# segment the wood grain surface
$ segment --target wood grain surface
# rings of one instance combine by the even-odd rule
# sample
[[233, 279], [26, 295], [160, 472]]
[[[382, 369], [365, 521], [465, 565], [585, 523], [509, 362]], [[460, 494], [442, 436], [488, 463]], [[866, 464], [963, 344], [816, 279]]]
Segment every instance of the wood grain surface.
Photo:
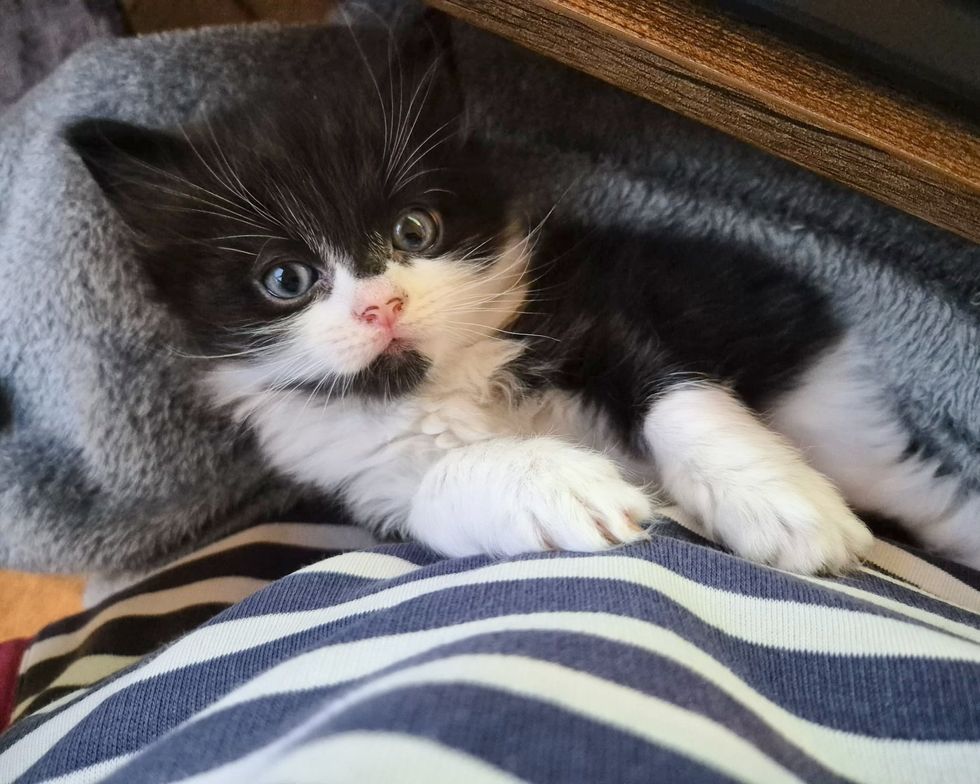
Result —
[[980, 130], [959, 119], [939, 113], [909, 97], [864, 80], [700, 4], [678, 0], [429, 0], [431, 4], [467, 21], [734, 136], [972, 240], [980, 243]]

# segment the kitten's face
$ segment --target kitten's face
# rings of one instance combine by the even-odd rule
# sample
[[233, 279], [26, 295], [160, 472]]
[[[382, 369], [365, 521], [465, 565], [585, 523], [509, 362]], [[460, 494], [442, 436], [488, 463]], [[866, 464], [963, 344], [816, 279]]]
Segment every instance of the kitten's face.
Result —
[[311, 105], [267, 104], [261, 118], [231, 119], [181, 139], [117, 124], [83, 122], [69, 130], [69, 138], [140, 241], [140, 258], [162, 299], [190, 325], [198, 353], [222, 359], [223, 376], [251, 389], [297, 389], [329, 395], [395, 396], [416, 388], [431, 371], [513, 320], [525, 296], [526, 238], [507, 213], [507, 199], [484, 169], [478, 154], [454, 134], [455, 116], [437, 110], [423, 91], [439, 88], [420, 82], [416, 106], [399, 118], [381, 117], [368, 85], [351, 85], [319, 93]]

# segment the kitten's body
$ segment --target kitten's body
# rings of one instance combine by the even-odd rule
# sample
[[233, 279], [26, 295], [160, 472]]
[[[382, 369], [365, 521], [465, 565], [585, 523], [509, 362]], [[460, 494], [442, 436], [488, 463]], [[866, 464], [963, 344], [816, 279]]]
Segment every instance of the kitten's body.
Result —
[[[835, 323], [817, 292], [761, 258], [702, 243], [579, 225], [557, 210], [528, 219], [521, 199], [487, 168], [488, 153], [445, 133], [455, 123], [454, 110], [438, 107], [443, 75], [424, 66], [411, 74], [401, 123], [369, 121], [373, 85], [350, 86], [297, 116], [296, 104], [268, 107], [266, 121], [231, 121], [183, 141], [116, 125], [77, 125], [70, 137], [141, 241], [141, 257], [162, 298], [187, 322], [189, 334], [209, 360], [203, 370], [207, 390], [254, 427], [272, 463], [293, 476], [341, 493], [365, 523], [410, 534], [448, 554], [515, 553], [547, 547], [590, 550], [637, 538], [652, 503], [633, 483], [656, 483], [737, 553], [799, 571], [840, 570], [867, 549], [871, 538], [830, 483], [740, 401], [773, 418], [855, 502], [919, 525], [923, 539], [964, 560], [980, 563], [974, 512], [980, 504], [952, 478], [927, 479], [930, 466], [895, 451], [904, 432], [894, 421], [878, 425], [873, 393], [854, 406], [853, 389], [874, 387], [861, 371], [861, 348]], [[396, 246], [387, 231], [420, 209], [435, 220], [438, 240], [419, 253]], [[294, 298], [272, 298], [263, 276], [295, 262], [316, 272], [315, 283]], [[915, 475], [918, 505], [910, 511], [903, 496], [875, 490]], [[833, 416], [823, 412], [834, 400], [844, 401]]]

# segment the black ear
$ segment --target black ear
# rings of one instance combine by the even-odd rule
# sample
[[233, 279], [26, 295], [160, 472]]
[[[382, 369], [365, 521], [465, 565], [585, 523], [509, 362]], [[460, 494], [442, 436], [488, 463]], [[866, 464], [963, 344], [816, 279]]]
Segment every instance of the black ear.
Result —
[[191, 152], [189, 143], [168, 133], [118, 121], [103, 119], [83, 119], [67, 126], [63, 133], [64, 139], [79, 156], [110, 202], [128, 223], [136, 214], [138, 205], [142, 212], [147, 205], [160, 200], [160, 183], [175, 176]]
[[403, 85], [402, 90], [419, 85], [427, 89], [429, 116], [442, 122], [459, 117], [463, 109], [463, 97], [454, 56], [451, 19], [448, 15], [427, 7], [422, 13], [417, 13], [401, 23], [396, 33], [395, 50], [392, 54], [390, 79], [397, 91], [400, 79]]
[[452, 52], [452, 35], [451, 20], [448, 15], [431, 8], [425, 8], [422, 12], [414, 15], [403, 24], [399, 36], [400, 57], [407, 63], [427, 64], [438, 58], [442, 58], [447, 65], [451, 64]]

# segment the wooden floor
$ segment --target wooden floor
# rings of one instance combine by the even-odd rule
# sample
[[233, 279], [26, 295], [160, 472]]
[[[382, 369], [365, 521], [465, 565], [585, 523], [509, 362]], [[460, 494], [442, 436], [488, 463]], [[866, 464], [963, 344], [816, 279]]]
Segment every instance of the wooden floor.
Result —
[[42, 628], [53, 621], [79, 611], [82, 606], [83, 582], [82, 578], [34, 575], [0, 570], [0, 641], [13, 638], [33, 636]]

